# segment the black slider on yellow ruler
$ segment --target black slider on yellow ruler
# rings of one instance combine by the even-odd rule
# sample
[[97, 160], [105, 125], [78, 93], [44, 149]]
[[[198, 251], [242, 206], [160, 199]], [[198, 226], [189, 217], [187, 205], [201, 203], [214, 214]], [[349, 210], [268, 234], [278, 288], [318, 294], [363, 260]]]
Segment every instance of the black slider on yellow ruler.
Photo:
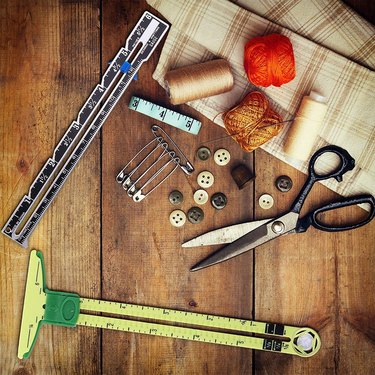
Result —
[[[50, 324], [71, 327], [78, 325], [168, 337], [170, 338], [196, 341], [290, 354], [305, 357], [309, 357], [317, 353], [320, 347], [320, 338], [316, 331], [310, 328], [303, 328], [248, 320], [154, 307], [81, 298], [77, 294], [53, 291], [48, 290], [45, 285], [45, 269], [42, 253], [33, 249], [30, 255], [18, 349], [18, 355], [20, 359], [29, 357], [33, 348], [42, 324]], [[121, 315], [138, 319], [136, 320], [109, 317], [102, 315], [92, 315], [88, 312], [96, 312]], [[194, 327], [179, 327], [178, 323]]]

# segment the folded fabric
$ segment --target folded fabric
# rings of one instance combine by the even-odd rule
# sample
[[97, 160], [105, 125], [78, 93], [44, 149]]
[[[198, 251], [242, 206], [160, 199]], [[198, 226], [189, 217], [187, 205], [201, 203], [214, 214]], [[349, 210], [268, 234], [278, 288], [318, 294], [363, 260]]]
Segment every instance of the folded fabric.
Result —
[[[282, 115], [284, 119], [292, 119], [304, 95], [308, 95], [312, 89], [328, 99], [328, 109], [324, 125], [317, 140], [315, 150], [327, 144], [335, 144], [347, 149], [356, 161], [356, 168], [345, 176], [344, 181], [340, 183], [330, 180], [324, 182], [328, 187], [343, 195], [368, 192], [375, 193], [375, 142], [374, 119], [375, 97], [375, 73], [369, 69], [356, 63], [341, 55], [313, 42], [290, 30], [295, 25], [296, 31], [310, 37], [317, 37], [317, 43], [327, 42], [326, 46], [331, 48], [334, 40], [349, 40], [350, 27], [357, 31], [361, 24], [360, 17], [356, 15], [356, 21], [348, 20], [345, 6], [334, 1], [335, 6], [326, 6], [321, 20], [317, 14], [308, 16], [308, 11], [312, 6], [308, 0], [279, 2], [278, 8], [275, 0], [263, 0], [256, 11], [268, 17], [278, 17], [278, 22], [287, 25], [289, 29], [272, 22], [229, 1], [221, 0], [146, 0], [154, 7], [172, 24], [157, 67], [153, 76], [163, 87], [166, 72], [174, 68], [219, 57], [227, 59], [231, 65], [235, 79], [234, 89], [228, 93], [188, 103], [214, 122], [222, 126], [222, 114], [237, 104], [250, 91], [257, 89], [248, 82], [243, 66], [243, 49], [247, 41], [253, 37], [273, 33], [280, 33], [290, 38], [294, 49], [297, 76], [293, 81], [280, 87], [270, 87], [261, 90], [270, 98], [273, 108]], [[363, 21], [361, 32], [352, 31], [362, 48], [345, 42], [337, 51], [356, 58], [362, 65], [373, 66], [375, 48], [373, 38], [367, 38], [367, 32], [374, 33], [373, 27]], [[268, 152], [304, 172], [307, 172], [307, 162], [300, 163], [287, 157], [283, 151], [284, 138], [288, 129], [287, 125], [278, 136], [261, 147]], [[339, 18], [336, 14], [329, 14], [329, 9], [335, 10], [340, 9]], [[313, 2], [316, 7], [324, 2], [321, 0]], [[243, 7], [251, 2], [238, 1]], [[336, 34], [335, 38], [328, 37], [334, 30]], [[346, 27], [342, 26], [346, 21], [353, 25]], [[296, 22], [299, 13], [304, 15]], [[341, 33], [342, 28], [346, 31]]]
[[375, 27], [339, 0], [286, 0], [282, 1], [278, 0], [232, 0], [232, 2], [267, 19], [313, 41], [354, 61], [373, 70], [375, 69]]

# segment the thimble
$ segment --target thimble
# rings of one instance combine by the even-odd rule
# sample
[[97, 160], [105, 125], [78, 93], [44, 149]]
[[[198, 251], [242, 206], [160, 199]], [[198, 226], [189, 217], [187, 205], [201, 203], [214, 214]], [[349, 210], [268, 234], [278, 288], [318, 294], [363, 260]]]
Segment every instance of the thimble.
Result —
[[255, 177], [251, 172], [247, 166], [243, 164], [240, 164], [232, 169], [231, 171], [231, 175], [240, 190], [244, 188], [247, 184], [255, 178]]

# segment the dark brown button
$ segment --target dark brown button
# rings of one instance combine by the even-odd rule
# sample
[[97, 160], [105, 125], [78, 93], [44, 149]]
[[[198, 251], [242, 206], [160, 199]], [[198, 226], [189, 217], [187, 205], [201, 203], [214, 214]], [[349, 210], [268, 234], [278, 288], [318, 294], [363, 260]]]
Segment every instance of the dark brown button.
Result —
[[283, 175], [277, 178], [275, 183], [278, 190], [282, 192], [287, 192], [291, 189], [293, 185], [292, 181], [289, 176]]
[[176, 205], [181, 204], [183, 201], [183, 195], [180, 191], [176, 190], [173, 190], [169, 195], [169, 200], [171, 204]]
[[204, 161], [208, 160], [210, 157], [211, 156], [211, 152], [209, 148], [202, 146], [197, 150], [196, 154], [199, 160]]
[[240, 190], [244, 188], [249, 182], [255, 178], [255, 177], [251, 172], [247, 166], [243, 164], [241, 164], [232, 169], [231, 173], [232, 177]]
[[213, 207], [219, 210], [224, 208], [226, 206], [227, 202], [227, 198], [224, 193], [219, 192], [214, 194], [213, 194], [211, 198], [211, 203]]
[[189, 221], [194, 224], [198, 224], [199, 223], [203, 220], [204, 216], [204, 212], [198, 207], [193, 207], [188, 210], [187, 215]]

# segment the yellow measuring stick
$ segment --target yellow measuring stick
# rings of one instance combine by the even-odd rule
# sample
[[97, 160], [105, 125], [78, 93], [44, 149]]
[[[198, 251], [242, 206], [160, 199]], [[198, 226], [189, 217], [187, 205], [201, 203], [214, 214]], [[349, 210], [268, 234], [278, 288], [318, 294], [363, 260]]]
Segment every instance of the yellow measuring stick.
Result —
[[[28, 358], [32, 350], [42, 324], [51, 324], [72, 327], [77, 325], [167, 337], [171, 338], [189, 340], [261, 350], [277, 352], [305, 357], [309, 357], [317, 353], [320, 347], [320, 338], [316, 331], [310, 328], [303, 328], [271, 323], [183, 311], [154, 307], [84, 298], [80, 298], [77, 294], [53, 291], [48, 290], [45, 286], [45, 273], [43, 257], [41, 252], [33, 250], [30, 256], [19, 342], [18, 353], [19, 358]], [[91, 315], [84, 312], [96, 312], [120, 315], [137, 318], [137, 320], [96, 315]], [[191, 326], [176, 326], [177, 323]]]

